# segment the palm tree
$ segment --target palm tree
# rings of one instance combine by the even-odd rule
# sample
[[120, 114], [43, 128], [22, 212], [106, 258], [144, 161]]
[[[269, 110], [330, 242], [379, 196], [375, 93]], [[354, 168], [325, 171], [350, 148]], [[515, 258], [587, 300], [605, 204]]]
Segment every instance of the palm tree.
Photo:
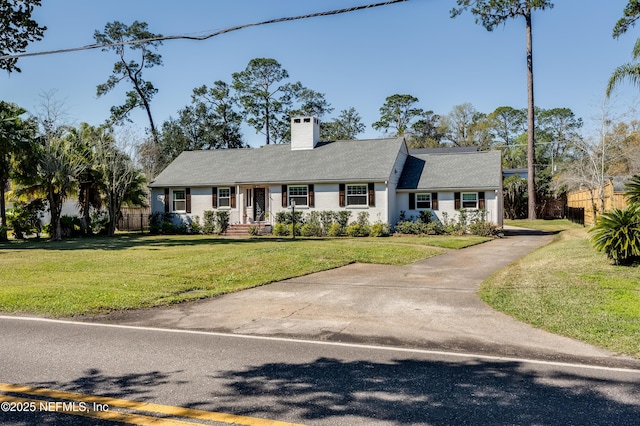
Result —
[[[608, 83], [606, 91], [606, 96], [609, 97], [617, 85], [625, 80], [629, 80], [634, 85], [640, 87], [640, 63], [630, 63], [624, 64], [616, 68], [612, 74]], [[635, 44], [632, 53], [633, 60], [638, 61], [640, 58], [640, 39], [638, 39]]]
[[626, 190], [625, 195], [628, 199], [630, 204], [635, 204], [640, 205], [640, 175], [635, 175], [626, 183], [625, 188]]
[[549, 0], [457, 0], [458, 8], [452, 9], [451, 16], [456, 17], [469, 8], [476, 17], [476, 22], [481, 24], [489, 31], [504, 23], [508, 20], [521, 17], [525, 19], [526, 39], [527, 76], [528, 108], [527, 116], [528, 134], [527, 148], [528, 178], [528, 219], [536, 219], [535, 147], [535, 115], [533, 67], [532, 34], [532, 12], [536, 10], [552, 9], [553, 5]]
[[61, 214], [63, 203], [77, 188], [78, 177], [82, 174], [86, 167], [86, 161], [76, 145], [66, 138], [55, 138], [45, 142], [41, 147], [38, 164], [39, 183], [33, 188], [45, 193], [48, 202], [51, 218], [50, 235], [53, 240], [62, 240]]
[[78, 179], [78, 207], [82, 217], [81, 223], [83, 228], [84, 233], [88, 235], [92, 233], [91, 220], [91, 210], [99, 210], [103, 205], [102, 194], [104, 190], [103, 176], [97, 163], [97, 158], [96, 147], [102, 143], [113, 144], [113, 138], [110, 132], [104, 127], [95, 127], [83, 122], [79, 128], [74, 128], [70, 130], [69, 135], [81, 153], [81, 157], [85, 163], [85, 167]]
[[19, 171], [25, 171], [29, 166], [31, 162], [27, 160], [32, 141], [35, 134], [35, 124], [30, 120], [24, 120], [20, 117], [27, 112], [18, 106], [4, 101], [0, 101], [0, 241], [7, 239], [6, 228], [7, 224], [5, 200], [5, 190], [9, 183], [9, 179]]

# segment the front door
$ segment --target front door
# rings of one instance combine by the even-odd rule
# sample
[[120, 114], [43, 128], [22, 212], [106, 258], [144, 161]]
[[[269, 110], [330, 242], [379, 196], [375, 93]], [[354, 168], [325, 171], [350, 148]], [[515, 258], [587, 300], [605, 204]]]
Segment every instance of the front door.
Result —
[[265, 188], [254, 188], [254, 221], [264, 221], [265, 217], [266, 199]]

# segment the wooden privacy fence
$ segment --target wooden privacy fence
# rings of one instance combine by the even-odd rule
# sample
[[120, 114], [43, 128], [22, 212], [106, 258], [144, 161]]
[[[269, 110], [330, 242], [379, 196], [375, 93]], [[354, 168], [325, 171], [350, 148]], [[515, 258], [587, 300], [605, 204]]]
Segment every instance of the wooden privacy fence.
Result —
[[[567, 195], [567, 208], [580, 208], [584, 209], [584, 224], [592, 226], [595, 222], [595, 217], [601, 214], [600, 209], [601, 207], [600, 194], [598, 189], [593, 190], [585, 189], [570, 192]], [[604, 212], [609, 211], [615, 208], [622, 209], [626, 208], [628, 203], [623, 191], [615, 191], [613, 181], [609, 181], [605, 184], [604, 191]], [[594, 203], [596, 211], [594, 213]]]
[[149, 224], [150, 208], [122, 208], [120, 213], [122, 213], [117, 226], [118, 230], [123, 231], [138, 231], [143, 232], [149, 229]]

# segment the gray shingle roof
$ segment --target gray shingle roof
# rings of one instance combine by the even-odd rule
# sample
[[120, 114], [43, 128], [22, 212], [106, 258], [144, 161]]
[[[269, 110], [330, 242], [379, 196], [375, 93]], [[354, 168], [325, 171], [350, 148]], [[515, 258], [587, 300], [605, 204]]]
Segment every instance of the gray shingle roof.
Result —
[[502, 179], [501, 158], [501, 151], [486, 151], [482, 152], [472, 152], [412, 155], [407, 160], [397, 188], [401, 189], [423, 189], [427, 190], [462, 189], [492, 189], [499, 188]]
[[320, 143], [312, 150], [291, 151], [290, 145], [272, 145], [254, 149], [242, 149], [186, 151], [181, 154], [151, 182], [150, 187], [192, 186], [212, 186], [224, 184], [261, 183], [280, 183], [346, 181], [381, 181], [389, 179], [395, 162], [404, 144], [404, 138], [342, 141]]

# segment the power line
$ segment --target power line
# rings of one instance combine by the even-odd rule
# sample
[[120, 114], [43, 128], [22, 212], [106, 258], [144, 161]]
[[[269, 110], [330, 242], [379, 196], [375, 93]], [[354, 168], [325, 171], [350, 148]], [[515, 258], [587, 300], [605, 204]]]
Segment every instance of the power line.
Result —
[[276, 23], [298, 20], [316, 17], [328, 16], [346, 13], [389, 5], [409, 1], [407, 0], [391, 0], [389, 1], [352, 7], [303, 15], [273, 19], [264, 21], [236, 26], [220, 30], [200, 36], [179, 35], [167, 36], [161, 36], [144, 39], [131, 40], [119, 42], [103, 44], [93, 44], [80, 47], [30, 53], [24, 53], [0, 56], [0, 60], [63, 53], [86, 50], [97, 49], [121, 45], [147, 43], [170, 40], [186, 39], [187, 40], [206, 40], [213, 37], [246, 28]]

